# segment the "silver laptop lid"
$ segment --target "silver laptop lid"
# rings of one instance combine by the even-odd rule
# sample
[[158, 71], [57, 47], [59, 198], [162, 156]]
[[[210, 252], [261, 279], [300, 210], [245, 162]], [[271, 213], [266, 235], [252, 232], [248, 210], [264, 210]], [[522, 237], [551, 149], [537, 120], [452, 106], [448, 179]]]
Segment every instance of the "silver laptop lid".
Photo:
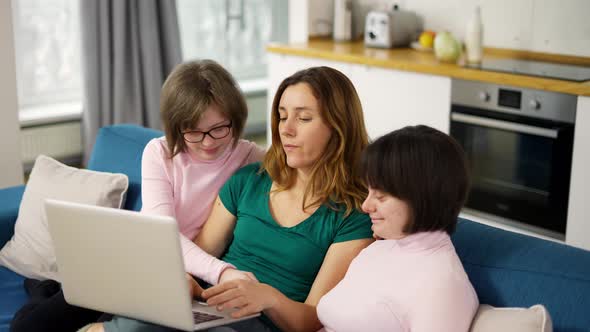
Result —
[[190, 295], [185, 277], [177, 225], [172, 217], [152, 216], [129, 211], [78, 204], [48, 199], [45, 204], [49, 229], [53, 240], [59, 273], [65, 298], [71, 304], [185, 330], [192, 330], [194, 326]]

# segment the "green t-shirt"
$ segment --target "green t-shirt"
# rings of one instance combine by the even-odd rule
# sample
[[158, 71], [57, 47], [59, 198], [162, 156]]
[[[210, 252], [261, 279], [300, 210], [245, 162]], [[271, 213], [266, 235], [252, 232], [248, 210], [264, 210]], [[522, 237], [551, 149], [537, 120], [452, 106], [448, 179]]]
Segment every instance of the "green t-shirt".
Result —
[[345, 206], [340, 206], [340, 211], [335, 211], [324, 205], [320, 206], [310, 217], [293, 227], [281, 227], [273, 218], [269, 209], [269, 197], [272, 181], [267, 172], [258, 173], [260, 162], [246, 166], [236, 172], [225, 184], [219, 192], [220, 199], [228, 211], [237, 217], [233, 240], [222, 260], [235, 265], [238, 269], [253, 272], [260, 282], [269, 284], [277, 289], [290, 299], [301, 302], [305, 301], [330, 245], [339, 242], [372, 237], [371, 223], [369, 216], [355, 210], [344, 219]]

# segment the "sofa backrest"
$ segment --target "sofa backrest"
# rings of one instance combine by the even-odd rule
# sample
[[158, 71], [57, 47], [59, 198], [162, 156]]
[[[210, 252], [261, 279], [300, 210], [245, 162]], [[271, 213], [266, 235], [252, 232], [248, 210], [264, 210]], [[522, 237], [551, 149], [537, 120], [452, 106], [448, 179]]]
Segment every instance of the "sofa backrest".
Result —
[[550, 241], [511, 232], [466, 220], [460, 220], [457, 229], [452, 238], [458, 254], [471, 281], [475, 288], [481, 303], [502, 307], [527, 307], [539, 303], [545, 305], [551, 315], [555, 332], [573, 332], [590, 331], [590, 252]]
[[129, 188], [124, 209], [139, 211], [141, 208], [141, 161], [144, 148], [149, 141], [154, 138], [163, 136], [163, 132], [130, 124], [122, 124], [102, 127], [98, 133], [91, 157], [88, 164], [88, 168], [93, 170], [106, 172], [121, 173], [126, 174], [129, 179]]

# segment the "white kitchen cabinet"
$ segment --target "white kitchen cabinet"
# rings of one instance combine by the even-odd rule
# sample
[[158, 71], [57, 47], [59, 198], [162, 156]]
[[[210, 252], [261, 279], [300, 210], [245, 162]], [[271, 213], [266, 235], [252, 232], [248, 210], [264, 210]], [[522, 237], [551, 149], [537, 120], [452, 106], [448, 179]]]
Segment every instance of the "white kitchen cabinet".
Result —
[[370, 137], [374, 139], [391, 131], [409, 125], [424, 124], [448, 133], [449, 129], [449, 123], [451, 84], [451, 79], [446, 77], [415, 73], [381, 68], [364, 65], [352, 65], [350, 77], [354, 84], [360, 97], [365, 116], [365, 121]]
[[[269, 74], [268, 111], [270, 109], [276, 90], [282, 80], [298, 70], [314, 66], [329, 66], [339, 70], [349, 77], [357, 90], [363, 107], [366, 126], [370, 137], [374, 139], [393, 130], [401, 128], [407, 125], [426, 124], [447, 133], [449, 129], [449, 122], [451, 79], [446, 77], [399, 71], [364, 65], [289, 55], [269, 53]], [[270, 142], [270, 129], [266, 134]]]
[[587, 173], [590, 169], [590, 97], [579, 96], [577, 105], [573, 155], [572, 160], [572, 171], [571, 175], [567, 225], [566, 232], [566, 243], [572, 245], [588, 250], [590, 250], [590, 178]]

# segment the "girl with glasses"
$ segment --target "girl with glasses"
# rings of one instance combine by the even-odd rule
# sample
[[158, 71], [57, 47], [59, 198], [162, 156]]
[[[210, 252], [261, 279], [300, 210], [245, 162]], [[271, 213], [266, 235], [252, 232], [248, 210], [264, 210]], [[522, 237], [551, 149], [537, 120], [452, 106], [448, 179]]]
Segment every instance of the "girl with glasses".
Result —
[[[212, 260], [194, 244], [193, 240], [202, 228], [212, 208], [219, 189], [232, 174], [244, 165], [261, 160], [265, 152], [252, 143], [241, 138], [248, 112], [245, 100], [232, 76], [223, 67], [211, 60], [202, 60], [181, 64], [172, 72], [163, 85], [161, 96], [161, 113], [166, 137], [155, 139], [148, 143], [144, 151], [142, 162], [142, 212], [175, 217], [179, 224], [186, 271], [210, 284], [218, 284], [219, 274], [232, 266], [219, 260]], [[234, 269], [224, 277], [249, 277], [251, 274], [241, 274]]]

